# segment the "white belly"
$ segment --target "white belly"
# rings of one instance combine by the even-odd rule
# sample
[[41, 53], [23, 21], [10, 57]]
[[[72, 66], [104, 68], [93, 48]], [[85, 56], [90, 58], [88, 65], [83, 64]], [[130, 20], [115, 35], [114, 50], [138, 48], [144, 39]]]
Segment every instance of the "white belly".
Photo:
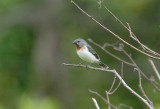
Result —
[[77, 51], [78, 56], [82, 59], [82, 60], [93, 63], [95, 62], [99, 62], [98, 58], [97, 60], [96, 58], [93, 54], [88, 51], [88, 49], [84, 49]]

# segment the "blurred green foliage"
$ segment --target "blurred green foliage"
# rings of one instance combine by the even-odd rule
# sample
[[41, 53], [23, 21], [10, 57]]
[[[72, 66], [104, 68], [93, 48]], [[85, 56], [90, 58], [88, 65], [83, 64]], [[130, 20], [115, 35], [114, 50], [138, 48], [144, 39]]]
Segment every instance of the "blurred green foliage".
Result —
[[[114, 75], [109, 73], [99, 72], [79, 68], [65, 67], [59, 64], [60, 68], [45, 63], [47, 67], [43, 70], [35, 65], [34, 60], [38, 55], [34, 56], [36, 46], [40, 36], [43, 32], [39, 34], [42, 30], [39, 27], [46, 28], [50, 24], [54, 26], [54, 28], [48, 29], [56, 32], [56, 34], [60, 34], [60, 38], [56, 35], [52, 37], [59, 39], [58, 45], [60, 49], [55, 49], [62, 52], [56, 58], [62, 59], [58, 62], [54, 61], [53, 63], [60, 63], [64, 62], [71, 63], [80, 63], [81, 61], [76, 54], [74, 45], [72, 45], [73, 40], [79, 37], [86, 39], [91, 38], [101, 45], [106, 42], [110, 43], [114, 43], [118, 40], [103, 29], [83, 14], [68, 1], [62, 0], [60, 7], [55, 0], [59, 9], [53, 11], [51, 9], [55, 6], [54, 4], [49, 7], [47, 11], [43, 12], [45, 4], [53, 0], [42, 1], [41, 5], [35, 0], [31, 1], [19, 0], [0, 0], [0, 18], [3, 17], [4, 19], [0, 21], [0, 95], [0, 109], [57, 109], [61, 108], [68, 109], [94, 109], [95, 107], [90, 97], [95, 97], [102, 109], [107, 108], [107, 105], [100, 99], [96, 96], [89, 93], [87, 89], [91, 89], [97, 91], [105, 97], [105, 90], [108, 90], [112, 82]], [[160, 14], [160, 1], [156, 0], [136, 0], [132, 1], [128, 0], [108, 0], [104, 2], [107, 7], [124, 22], [128, 22], [131, 26], [132, 30], [144, 44], [156, 51], [159, 52], [160, 44], [159, 42], [160, 38]], [[99, 6], [96, 1], [88, 0], [75, 0], [79, 5], [99, 21], [133, 45], [139, 46], [129, 37], [129, 33], [103, 8], [98, 8]], [[124, 87], [120, 86], [116, 93], [110, 97], [111, 102], [117, 106], [122, 103], [132, 106], [135, 109], [146, 109], [147, 107], [139, 100], [127, 90]], [[153, 73], [153, 72], [148, 62], [147, 57], [136, 52], [130, 48], [125, 46], [125, 49], [130, 52], [135, 60], [145, 73], [150, 77]], [[138, 87], [138, 77], [137, 72], [133, 72], [133, 68], [126, 65], [124, 68], [124, 79], [136, 92], [141, 93]], [[160, 93], [154, 91], [152, 85], [143, 78], [142, 80], [144, 89], [149, 98], [152, 100], [156, 109], [160, 109]], [[111, 68], [115, 68], [120, 73], [120, 62], [106, 54], [103, 51], [91, 44], [95, 50], [99, 53], [101, 60]], [[56, 81], [52, 81], [52, 77], [48, 73], [51, 67], [54, 71], [50, 73], [60, 74], [61, 80], [68, 79], [65, 86], [70, 91], [65, 95], [69, 94], [67, 98], [60, 94], [67, 93], [60, 84], [62, 81], [53, 77]], [[33, 12], [37, 9], [42, 9], [35, 14], [40, 13], [37, 19], [32, 21], [35, 16], [30, 18], [30, 16], [26, 18], [25, 11], [33, 8]], [[125, 59], [128, 59], [122, 54], [115, 51], [111, 48], [107, 48], [109, 50]], [[18, 19], [23, 13], [25, 17], [22, 17], [19, 22], [17, 20], [10, 22], [15, 14]], [[45, 18], [51, 19], [52, 23], [42, 23]], [[48, 85], [43, 81], [53, 82], [53, 85]], [[157, 67], [160, 63], [160, 62], [155, 60]], [[22, 13], [15, 13], [19, 10], [22, 10]], [[27, 3], [28, 8], [22, 6]], [[67, 107], [67, 102], [70, 102], [70, 106]], [[48, 10], [51, 10], [51, 13], [47, 14]], [[42, 50], [42, 54], [47, 52]], [[64, 74], [60, 73], [61, 69]], [[60, 57], [62, 53], [64, 57]], [[37, 24], [34, 22], [39, 21]], [[42, 45], [39, 50], [41, 51]], [[45, 43], [45, 40], [41, 41]], [[42, 74], [43, 71], [47, 71]], [[53, 94], [49, 93], [53, 91]], [[7, 20], [11, 17], [9, 21]], [[39, 25], [41, 23], [44, 25]], [[41, 79], [38, 78], [39, 75]]]

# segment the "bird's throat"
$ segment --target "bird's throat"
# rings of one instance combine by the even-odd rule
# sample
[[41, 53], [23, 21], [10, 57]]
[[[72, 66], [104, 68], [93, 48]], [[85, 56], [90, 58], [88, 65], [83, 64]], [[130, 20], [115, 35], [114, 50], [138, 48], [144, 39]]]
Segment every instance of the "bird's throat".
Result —
[[76, 44], [76, 48], [77, 52], [79, 50], [85, 49], [85, 46], [80, 47], [80, 46]]

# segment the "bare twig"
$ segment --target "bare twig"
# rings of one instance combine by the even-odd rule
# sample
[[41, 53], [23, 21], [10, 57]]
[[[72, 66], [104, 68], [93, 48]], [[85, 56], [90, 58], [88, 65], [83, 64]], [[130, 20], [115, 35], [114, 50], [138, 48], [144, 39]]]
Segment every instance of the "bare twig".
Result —
[[[117, 72], [115, 69], [112, 70], [100, 68], [89, 66], [88, 65], [88, 69], [97, 70], [101, 71], [114, 73], [119, 79], [121, 81], [122, 81], [123, 86], [136, 96], [138, 98], [145, 104], [149, 107], [147, 108], [153, 109], [153, 108], [147, 101], [147, 100], [142, 97], [130, 87], [127, 85], [127, 84]], [[87, 68], [85, 67], [87, 66], [83, 65], [69, 64], [63, 63], [63, 65], [68, 66], [80, 67], [84, 67]]]
[[116, 81], [116, 75], [114, 75], [114, 78], [111, 86], [108, 92], [111, 92], [113, 88]]
[[[110, 95], [114, 93], [116, 93], [114, 92], [118, 89], [122, 82], [120, 81], [116, 87], [112, 92], [110, 91], [107, 93]], [[123, 79], [123, 63], [122, 61], [121, 70], [121, 76]]]
[[143, 95], [146, 99], [148, 102], [149, 104], [150, 102], [150, 104], [154, 109], [152, 101], [150, 100], [146, 94], [143, 89], [141, 80], [142, 78], [141, 79], [141, 74], [139, 70], [137, 69], [139, 76], [139, 87]]
[[160, 59], [160, 57], [153, 56], [137, 48], [124, 40], [116, 34], [109, 29], [103, 25], [90, 15], [86, 12], [77, 4], [72, 0], [71, 1], [72, 4], [73, 2], [74, 6], [75, 6], [83, 13], [91, 19], [100, 26], [107, 31], [120, 40], [127, 45], [139, 52], [149, 57], [157, 59]]
[[97, 92], [95, 91], [89, 90], [89, 92], [96, 95], [100, 98], [107, 104], [114, 108], [115, 109], [119, 109], [117, 107], [110, 103], [102, 96]]
[[99, 8], [103, 7], [102, 6], [102, 0], [99, 0], [97, 3], [99, 4]]
[[111, 109], [111, 106], [110, 103], [111, 105], [109, 95], [107, 91], [106, 92], [107, 100], [109, 104], [108, 105], [108, 109]]
[[95, 98], [92, 98], [93, 101], [96, 107], [96, 109], [100, 109], [100, 108]]
[[125, 107], [129, 109], [133, 109], [132, 108], [131, 106], [128, 106], [124, 104], [119, 104], [118, 108], [119, 107], [120, 108], [121, 107]]
[[146, 80], [148, 80], [154, 87], [159, 93], [160, 91], [160, 90], [155, 83], [155, 79], [153, 82], [153, 80], [148, 78], [145, 74], [139, 67], [136, 63], [132, 58], [131, 55], [129, 55], [123, 48], [122, 50], [123, 52], [131, 61], [138, 70], [139, 72], [140, 70], [140, 72]]
[[154, 71], [155, 72], [158, 79], [159, 81], [160, 79], [160, 74], [157, 69], [154, 63], [150, 58], [149, 61]]
[[115, 44], [110, 44], [108, 45], [112, 47], [116, 50], [121, 51], [130, 59], [131, 63], [126, 61], [125, 61], [117, 56], [111, 53], [102, 46], [95, 42], [91, 39], [88, 39], [90, 42], [103, 50], [108, 54], [113, 57], [122, 62], [128, 65], [130, 65], [137, 68], [140, 72], [141, 70], [141, 73], [145, 79], [149, 81], [158, 92], [160, 92], [160, 90], [157, 85], [160, 85], [156, 83], [159, 83], [154, 80], [149, 78], [148, 78], [144, 72], [140, 69], [136, 63], [132, 58], [131, 55], [126, 52], [123, 47], [123, 44], [119, 44], [119, 47], [116, 47]]
[[[133, 64], [122, 59], [113, 54], [100, 45], [92, 40], [93, 39], [88, 39], [89, 41], [90, 42], [97, 46], [103, 50], [108, 54], [113, 57], [122, 62], [129, 65], [134, 66]], [[110, 44], [110, 46], [111, 46], [111, 45]]]
[[[136, 63], [132, 58], [131, 55], [126, 52], [123, 47], [124, 45], [123, 44], [119, 44], [119, 47], [114, 46], [116, 45], [110, 44], [110, 46], [112, 46], [115, 50], [120, 51], [121, 51], [129, 58], [132, 63], [130, 63], [134, 65], [132, 66], [135, 67], [140, 71], [141, 71], [141, 73], [145, 79], [149, 81], [159, 93], [160, 91], [160, 89], [158, 87], [159, 83], [156, 81], [154, 80], [156, 79], [151, 79], [147, 77], [145, 73], [140, 69]], [[95, 44], [99, 45], [98, 44], [94, 42], [93, 44], [97, 45]], [[98, 47], [102, 48], [101, 47], [100, 44]], [[128, 65], [130, 65], [129, 63]], [[92, 41], [92, 40], [91, 39], [91, 41]], [[107, 53], [107, 52], [106, 51], [106, 53]], [[122, 62], [123, 62], [123, 61], [122, 60]], [[125, 62], [125, 64], [126, 64], [126, 63]], [[156, 85], [156, 84], [157, 84], [157, 85]]]
[[[109, 90], [110, 91], [106, 91], [107, 100], [110, 104], [110, 100], [109, 95], [113, 94], [119, 87], [121, 83], [121, 80], [113, 91], [112, 90], [116, 81], [116, 75], [114, 75], [114, 78], [111, 86]], [[121, 70], [121, 77], [123, 77], [123, 63], [122, 61]], [[108, 103], [108, 109], [111, 109], [111, 107]]]
[[152, 50], [145, 45], [141, 43], [133, 32], [132, 32], [130, 27], [128, 23], [127, 22], [128, 27], [116, 16], [103, 4], [103, 7], [113, 16], [116, 20], [117, 21], [125, 28], [129, 31], [130, 35], [130, 37], [134, 39], [136, 41], [138, 42], [136, 43], [140, 43], [139, 44], [143, 49], [144, 50], [147, 52], [157, 56], [160, 56], [160, 54]]

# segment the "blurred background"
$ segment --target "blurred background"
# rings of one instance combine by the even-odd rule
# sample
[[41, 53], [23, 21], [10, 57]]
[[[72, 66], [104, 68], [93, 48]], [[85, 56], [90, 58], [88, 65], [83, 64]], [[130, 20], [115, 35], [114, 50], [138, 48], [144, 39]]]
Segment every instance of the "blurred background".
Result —
[[[105, 97], [105, 91], [110, 88], [114, 75], [110, 73], [88, 70], [84, 68], [67, 67], [62, 65], [63, 62], [77, 64], [81, 62], [76, 53], [75, 47], [72, 43], [75, 39], [80, 37], [86, 40], [89, 38], [102, 45], [106, 42], [110, 43], [114, 43], [118, 40], [83, 14], [68, 0], [0, 0], [0, 109], [96, 109], [91, 98], [95, 97], [102, 109], [106, 109], [107, 105], [100, 99], [93, 94], [89, 93], [88, 89], [91, 89], [100, 93]], [[104, 0], [105, 5], [118, 17], [124, 22], [128, 22], [139, 40], [152, 49], [160, 53], [160, 5], [160, 0]], [[129, 33], [103, 8], [99, 8], [98, 1], [96, 0], [75, 0], [81, 7], [103, 24], [121, 37], [137, 47], [140, 47], [129, 37]], [[109, 97], [112, 103], [117, 106], [121, 103], [131, 106], [135, 109], [146, 109], [147, 107], [139, 100], [121, 85], [115, 94]], [[133, 58], [139, 66], [146, 74], [149, 77], [154, 74], [147, 57], [126, 46], [125, 49], [132, 54]], [[134, 90], [141, 94], [141, 93], [138, 87], [138, 76], [137, 72], [133, 72], [133, 68], [127, 65], [124, 65], [124, 79]], [[155, 91], [151, 84], [143, 78], [142, 79], [143, 87], [147, 95], [153, 102], [156, 109], [160, 109], [160, 93]], [[101, 60], [111, 68], [115, 68], [120, 73], [121, 63], [92, 44], [90, 45], [99, 53]], [[108, 48], [108, 50], [126, 60], [128, 59], [122, 54], [117, 52], [111, 48]], [[160, 61], [154, 60], [155, 63], [159, 70]]]

